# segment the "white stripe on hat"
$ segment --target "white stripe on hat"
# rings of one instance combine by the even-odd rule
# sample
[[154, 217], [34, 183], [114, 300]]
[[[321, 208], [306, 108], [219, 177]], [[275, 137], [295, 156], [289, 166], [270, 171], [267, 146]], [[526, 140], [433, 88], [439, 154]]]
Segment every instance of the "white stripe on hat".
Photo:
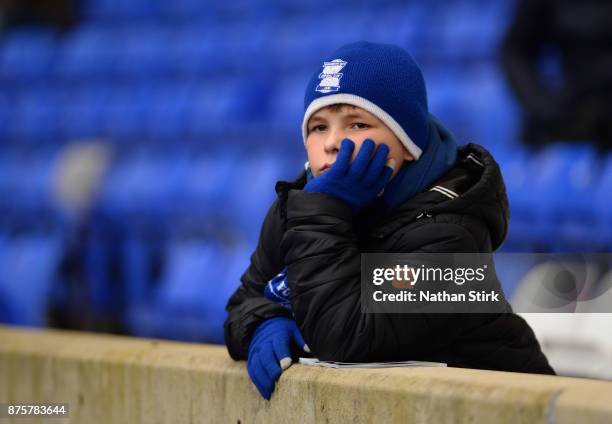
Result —
[[381, 120], [392, 131], [411, 154], [415, 160], [419, 159], [422, 153], [422, 149], [414, 143], [408, 135], [392, 116], [378, 106], [365, 98], [353, 94], [345, 93], [340, 93], [319, 97], [312, 101], [305, 112], [302, 124], [302, 132], [304, 144], [306, 146], [307, 130], [307, 124], [311, 115], [321, 108], [334, 104], [344, 103], [359, 107], [371, 113]]

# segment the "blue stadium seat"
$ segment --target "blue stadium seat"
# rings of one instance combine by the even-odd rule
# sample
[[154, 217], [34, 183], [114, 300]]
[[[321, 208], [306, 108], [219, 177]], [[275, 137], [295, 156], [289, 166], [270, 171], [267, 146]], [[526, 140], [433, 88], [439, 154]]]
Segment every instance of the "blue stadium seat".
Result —
[[60, 47], [54, 71], [55, 75], [72, 83], [76, 80], [101, 79], [108, 79], [114, 71], [117, 57], [123, 44], [123, 39], [125, 35], [122, 31], [112, 28], [91, 25], [77, 28], [68, 36]]
[[[0, 276], [0, 323], [7, 324], [15, 324], [16, 318], [14, 310], [13, 305], [9, 297], [8, 290], [3, 286], [8, 285]], [[0, 258], [4, 258], [4, 251], [6, 243], [8, 236], [2, 231], [0, 231]], [[3, 165], [0, 158], [0, 195], [2, 195], [1, 187], [2, 183], [1, 165]]]
[[220, 312], [217, 304], [226, 302], [226, 290], [224, 286], [225, 269], [226, 263], [216, 246], [210, 243], [194, 240], [177, 241], [170, 242], [167, 251], [167, 264], [158, 288], [152, 295], [149, 302], [144, 302], [140, 305], [135, 305], [128, 314], [128, 325], [133, 333], [139, 335], [208, 342], [217, 341], [222, 337], [222, 328], [214, 318]]
[[166, 271], [161, 280], [157, 299], [162, 307], [201, 312], [210, 295], [214, 295], [215, 288], [220, 284], [221, 272], [223, 268], [217, 247], [209, 243], [198, 241], [187, 241], [175, 241], [168, 246]]
[[467, 142], [472, 141], [480, 143], [483, 141], [475, 138], [476, 135], [465, 104], [470, 94], [466, 92], [465, 74], [460, 67], [448, 65], [442, 66], [430, 66], [423, 70], [427, 84], [429, 111], [439, 118], [455, 135], [460, 142]]
[[159, 221], [148, 220], [146, 216], [118, 215], [116, 210], [107, 208], [105, 205], [95, 211], [87, 225], [86, 239], [81, 250], [82, 266], [89, 297], [87, 306], [96, 318], [112, 317], [121, 320], [125, 318], [125, 311], [134, 304], [142, 301], [150, 293], [159, 258], [158, 252], [159, 240], [165, 236], [164, 227]]
[[190, 136], [197, 138], [225, 134], [232, 131], [242, 117], [235, 112], [244, 109], [243, 103], [246, 100], [241, 96], [240, 85], [240, 81], [228, 78], [211, 80], [197, 86], [194, 92], [195, 97], [192, 110], [189, 117], [189, 121], [188, 125]]
[[100, 137], [108, 135], [104, 124], [105, 114], [109, 105], [110, 96], [113, 92], [112, 86], [95, 84], [91, 84], [79, 89], [75, 90], [66, 96], [66, 100], [60, 103], [59, 120], [59, 137], [66, 139], [74, 139], [90, 137]]
[[495, 59], [501, 39], [504, 34], [509, 16], [506, 5], [499, 1], [493, 1], [472, 0], [445, 2], [434, 6], [432, 13], [436, 18], [436, 31], [430, 31], [426, 44], [430, 49], [430, 54], [441, 59], [452, 60]]
[[542, 239], [540, 228], [535, 221], [534, 201], [532, 183], [533, 176], [537, 169], [532, 158], [534, 154], [532, 150], [525, 146], [517, 145], [510, 148], [496, 150], [496, 159], [499, 164], [506, 186], [511, 212], [508, 237], [504, 244], [505, 250], [522, 252], [532, 250], [538, 241]]
[[159, 0], [159, 11], [161, 15], [175, 21], [192, 21], [199, 18], [210, 16], [211, 13], [210, 8], [211, 4], [206, 4], [199, 0]]
[[208, 26], [180, 26], [169, 35], [170, 41], [165, 53], [166, 55], [170, 73], [175, 77], [182, 78], [189, 81], [207, 78], [213, 75], [225, 72], [225, 68], [221, 57], [216, 55], [216, 47], [214, 41], [216, 30]]
[[128, 2], [117, 0], [85, 0], [83, 6], [83, 14], [85, 18], [90, 21], [99, 21], [106, 24], [111, 25], [121, 24], [125, 22], [131, 22], [137, 20], [151, 20], [159, 17], [160, 11], [158, 5], [159, 1], [143, 0], [132, 0]]
[[8, 238], [0, 249], [0, 290], [3, 294], [5, 302], [9, 303], [11, 310], [11, 315], [10, 319], [12, 324], [34, 326], [43, 326], [47, 324], [47, 312], [59, 262], [61, 258], [61, 241], [53, 237], [37, 235], [26, 235], [15, 238]]
[[191, 214], [195, 216], [210, 216], [218, 212], [226, 203], [231, 190], [227, 187], [232, 187], [234, 183], [233, 177], [242, 163], [242, 159], [236, 150], [222, 148], [221, 152], [212, 152], [198, 155], [194, 160], [189, 163], [185, 176], [180, 185], [181, 199], [178, 203], [184, 214]]
[[242, 275], [248, 268], [250, 264], [250, 256], [253, 250], [251, 246], [242, 245], [227, 249], [222, 250], [222, 260], [223, 268], [218, 285], [207, 285], [207, 306], [208, 316], [206, 321], [207, 327], [211, 329], [208, 338], [210, 343], [224, 344], [223, 329], [223, 325], [227, 315], [225, 307], [231, 296], [241, 283], [240, 279]]
[[58, 122], [59, 106], [62, 101], [62, 97], [60, 93], [40, 88], [20, 92], [15, 102], [11, 115], [11, 122], [8, 123], [7, 134], [8, 138], [13, 140], [22, 142], [27, 145], [52, 141], [56, 141], [59, 129]]
[[225, 73], [240, 75], [245, 78], [273, 72], [272, 64], [274, 57], [270, 48], [270, 39], [275, 36], [274, 29], [267, 25], [260, 25], [255, 22], [251, 25], [247, 22], [237, 24], [232, 23], [217, 27], [216, 31], [211, 31], [208, 38], [212, 49], [211, 54], [207, 59], [208, 72], [221, 76]]
[[104, 205], [104, 209], [114, 211], [120, 217], [146, 216], [162, 218], [167, 218], [169, 213], [176, 207], [175, 200], [182, 177], [182, 162], [177, 160], [175, 155], [166, 156], [147, 154], [140, 154], [128, 158], [124, 158], [121, 163], [111, 169], [108, 176], [103, 185], [100, 202]]
[[103, 132], [116, 140], [141, 140], [146, 138], [147, 111], [153, 101], [153, 90], [151, 86], [146, 84], [135, 84], [131, 85], [118, 85], [109, 93], [108, 100], [108, 104], [103, 108], [102, 126]]
[[235, 170], [234, 180], [236, 184], [231, 186], [239, 186], [240, 181], [249, 181], [249, 190], [232, 190], [229, 201], [230, 212], [234, 222], [241, 229], [241, 233], [251, 242], [256, 242], [259, 235], [260, 228], [266, 213], [276, 197], [275, 184], [279, 179], [287, 179], [294, 176], [293, 174], [296, 170], [294, 163], [271, 153], [252, 154], [246, 162], [242, 162], [240, 168]]
[[343, 19], [354, 21], [354, 25], [339, 25], [340, 16], [331, 6], [322, 14], [314, 7], [308, 10], [312, 13], [291, 15], [278, 20], [278, 27], [274, 28], [271, 40], [273, 48], [280, 49], [275, 52], [275, 56], [294, 56], [298, 60], [300, 55], [306, 54], [313, 49], [319, 49], [324, 46], [324, 51], [317, 52], [326, 56], [339, 46], [338, 41], [356, 36], [361, 31], [360, 24], [364, 18], [361, 14], [345, 10]]
[[57, 43], [55, 34], [50, 30], [39, 28], [30, 28], [26, 29], [9, 31], [4, 33], [2, 41], [0, 41], [0, 80], [6, 79], [8, 84], [17, 84], [29, 83], [43, 79], [49, 76], [56, 49]]
[[4, 93], [0, 93], [0, 140], [8, 139], [8, 124], [12, 121], [11, 117], [13, 109], [11, 103], [8, 93], [2, 92]]
[[41, 222], [46, 218], [40, 215], [47, 213], [53, 204], [55, 163], [56, 157], [53, 151], [29, 155], [7, 153], [0, 161], [1, 170], [0, 175], [0, 196], [8, 201], [2, 202], [1, 209], [10, 226], [12, 220], [16, 225], [20, 222], [26, 222], [33, 217], [34, 222], [28, 223], [32, 228], [37, 220]]
[[[349, 15], [347, 21], [349, 21], [360, 29], [355, 39], [363, 39], [374, 42], [395, 44], [405, 48], [414, 56], [421, 54], [422, 50], [420, 47], [421, 35], [423, 23], [427, 21], [427, 9], [421, 4], [415, 3], [409, 4], [397, 3], [386, 6], [373, 14], [370, 8], [365, 8], [358, 13]], [[342, 11], [338, 17], [338, 21], [345, 19], [345, 13]]]
[[[453, 113], [463, 116], [469, 129], [469, 137], [479, 143], [487, 147], [499, 144], [506, 146], [519, 142], [520, 119], [520, 109], [513, 96], [501, 71], [497, 66], [486, 65], [465, 69], [461, 74], [461, 98], [460, 107]], [[491, 99], [496, 99], [493, 103]]]
[[188, 133], [188, 119], [189, 113], [193, 111], [194, 103], [193, 85], [179, 82], [161, 85], [154, 91], [151, 101], [146, 109], [145, 123], [147, 138], [158, 140], [162, 140], [171, 142], [178, 139], [184, 139]]
[[[7, 199], [11, 199], [16, 190], [16, 182], [18, 179], [18, 163], [13, 156], [7, 152], [2, 152], [0, 155], [0, 198]], [[10, 208], [9, 204], [3, 202], [0, 206], [3, 212]], [[0, 231], [0, 245], [2, 241], [2, 234]]]
[[270, 125], [275, 128], [284, 133], [288, 133], [295, 134], [295, 137], [301, 138], [301, 125], [304, 112], [303, 100], [306, 86], [314, 70], [307, 70], [306, 72], [302, 72], [291, 75], [280, 80], [276, 83], [274, 93], [272, 93], [271, 109], [269, 117]]
[[519, 119], [519, 110], [510, 94], [502, 75], [496, 67], [488, 65], [479, 65], [468, 67], [444, 64], [432, 66], [424, 69], [425, 78], [427, 82], [429, 106], [430, 110], [444, 122], [455, 134], [461, 142], [475, 142], [489, 148], [496, 146], [510, 146], [518, 142]]
[[330, 51], [320, 51], [321, 35], [314, 31], [308, 28], [308, 19], [289, 18], [284, 21], [280, 22], [269, 42], [269, 48], [272, 54], [272, 58], [275, 68], [282, 72], [294, 72], [299, 71], [303, 72], [308, 68], [315, 66], [319, 66], [320, 58], [332, 52]]
[[7, 324], [17, 324], [17, 319], [14, 311], [13, 306], [8, 297], [4, 292], [2, 286], [0, 286], [0, 323]]
[[[46, 152], [42, 152], [38, 155], [30, 160], [20, 163], [20, 171], [17, 196], [13, 197], [14, 204], [23, 206], [22, 211], [32, 210], [33, 212], [44, 210], [46, 205], [54, 204], [54, 179], [56, 170], [55, 167], [57, 157], [55, 151], [51, 150]], [[24, 166], [27, 166], [27, 171], [24, 172]]]
[[556, 251], [561, 248], [579, 250], [588, 246], [592, 246], [596, 235], [592, 232], [595, 220], [595, 212], [591, 204], [593, 187], [596, 182], [598, 167], [596, 151], [593, 145], [585, 143], [559, 143], [548, 146], [534, 158], [534, 166], [539, 171], [532, 180], [534, 193], [533, 202], [538, 202], [533, 208], [542, 228], [546, 228], [544, 235], [545, 240], [557, 240], [553, 247]]
[[122, 38], [120, 46], [118, 49], [114, 69], [118, 76], [123, 78], [144, 79], [148, 79], [161, 78], [167, 74], [172, 65], [169, 61], [173, 58], [168, 54], [170, 50], [172, 40], [168, 28], [160, 25], [132, 25]]
[[587, 194], [589, 201], [585, 206], [593, 208], [595, 215], [595, 222], [594, 229], [597, 239], [597, 246], [603, 251], [610, 251], [612, 248], [612, 196], [610, 196], [610, 187], [612, 187], [612, 153], [608, 153], [602, 160], [602, 171], [596, 178], [592, 187], [592, 191]]
[[[231, 68], [235, 62], [240, 62], [241, 58], [236, 53], [236, 46], [240, 39], [239, 33], [245, 29], [241, 26], [231, 23], [221, 26], [217, 23], [209, 25], [189, 25], [174, 33], [175, 40], [169, 50], [171, 57], [176, 57], [173, 64], [184, 78], [199, 81], [206, 81], [210, 79], [231, 79], [238, 80], [242, 75]], [[248, 62], [246, 56], [243, 65]]]
[[147, 232], [134, 227], [129, 228], [121, 245], [121, 256], [122, 280], [124, 284], [125, 296], [125, 303], [127, 308], [139, 304], [150, 297], [156, 280], [156, 271], [160, 265], [162, 244], [165, 235], [163, 230], [158, 227], [154, 228], [149, 228]]
[[519, 146], [500, 151], [497, 157], [506, 183], [511, 211], [510, 231], [508, 245], [531, 250], [537, 245], [548, 250], [579, 249], [593, 245], [596, 234], [594, 230], [595, 213], [590, 199], [597, 179], [598, 162], [594, 148], [589, 144], [560, 143], [546, 147], [538, 152]]

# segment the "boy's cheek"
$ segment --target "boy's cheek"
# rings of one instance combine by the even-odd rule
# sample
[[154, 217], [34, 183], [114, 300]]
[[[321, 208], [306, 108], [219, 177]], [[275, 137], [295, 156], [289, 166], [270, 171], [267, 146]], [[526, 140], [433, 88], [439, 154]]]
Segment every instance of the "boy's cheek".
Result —
[[[364, 138], [357, 140], [353, 139], [352, 141], [354, 142], [355, 146], [351, 159], [351, 161], [354, 160], [362, 145], [366, 138]], [[374, 141], [376, 145], [376, 141], [375, 140], [371, 140]]]

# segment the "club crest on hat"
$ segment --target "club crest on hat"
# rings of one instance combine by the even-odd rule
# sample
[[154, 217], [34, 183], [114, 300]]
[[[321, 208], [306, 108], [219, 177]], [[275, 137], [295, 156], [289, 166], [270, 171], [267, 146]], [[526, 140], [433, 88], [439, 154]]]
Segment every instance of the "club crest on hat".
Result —
[[336, 92], [340, 89], [340, 80], [344, 74], [340, 72], [348, 63], [340, 59], [335, 59], [329, 62], [324, 62], [323, 66], [323, 70], [319, 75], [320, 82], [315, 91], [323, 93]]

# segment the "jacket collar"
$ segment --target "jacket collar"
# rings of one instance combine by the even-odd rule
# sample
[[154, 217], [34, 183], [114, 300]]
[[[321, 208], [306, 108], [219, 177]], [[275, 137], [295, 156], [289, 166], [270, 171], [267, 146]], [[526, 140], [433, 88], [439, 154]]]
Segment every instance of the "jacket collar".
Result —
[[448, 173], [435, 182], [425, 191], [418, 194], [384, 216], [381, 223], [375, 231], [375, 236], [384, 237], [411, 222], [418, 219], [443, 213], [455, 213], [469, 215], [479, 218], [487, 225], [491, 238], [493, 249], [498, 248], [506, 237], [509, 223], [509, 206], [504, 182], [498, 165], [488, 151], [480, 145], [470, 143], [459, 148], [457, 158], [454, 165]]

